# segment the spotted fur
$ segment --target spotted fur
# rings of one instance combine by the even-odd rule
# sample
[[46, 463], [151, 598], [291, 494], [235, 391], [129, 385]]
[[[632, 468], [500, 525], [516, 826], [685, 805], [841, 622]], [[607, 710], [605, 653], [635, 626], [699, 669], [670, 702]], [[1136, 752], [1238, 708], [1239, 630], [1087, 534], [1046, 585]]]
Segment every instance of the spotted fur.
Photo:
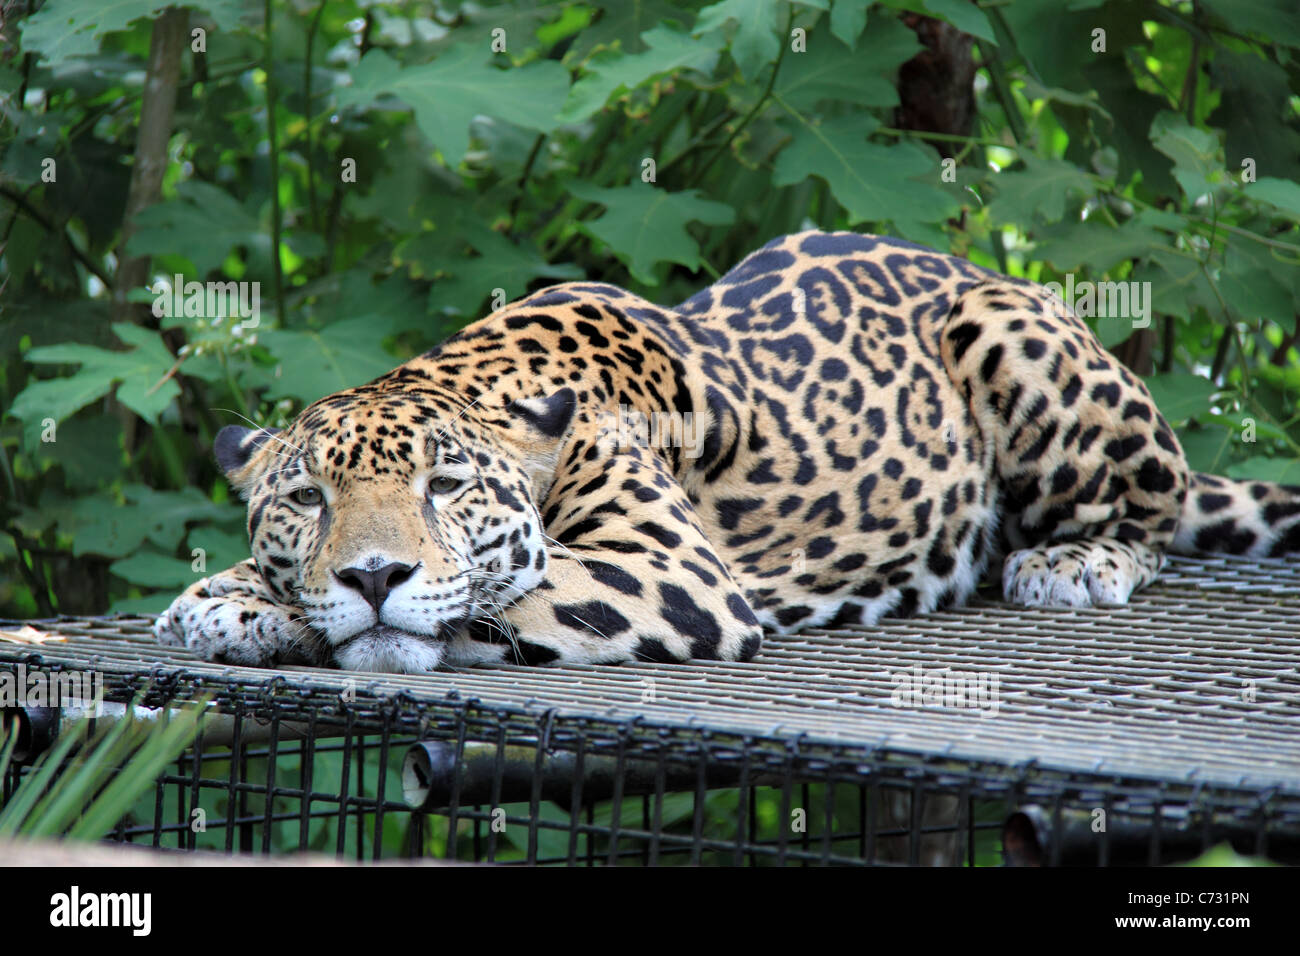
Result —
[[677, 308], [662, 308], [610, 284], [572, 283], [551, 287], [505, 307], [374, 382], [319, 400], [282, 433], [229, 427], [217, 437], [218, 462], [248, 500], [252, 559], [192, 586], [157, 622], [157, 635], [213, 659], [256, 665], [298, 659], [358, 669], [424, 671], [443, 663], [746, 660], [759, 651], [764, 628], [780, 633], [828, 623], [865, 622], [961, 603], [1000, 563], [1005, 597], [1025, 605], [1075, 606], [1121, 603], [1157, 575], [1167, 551], [1215, 550], [1271, 556], [1300, 550], [1300, 488], [1195, 475], [1144, 385], [1111, 357], [1082, 322], [1044, 289], [895, 239], [811, 232], [775, 240]]

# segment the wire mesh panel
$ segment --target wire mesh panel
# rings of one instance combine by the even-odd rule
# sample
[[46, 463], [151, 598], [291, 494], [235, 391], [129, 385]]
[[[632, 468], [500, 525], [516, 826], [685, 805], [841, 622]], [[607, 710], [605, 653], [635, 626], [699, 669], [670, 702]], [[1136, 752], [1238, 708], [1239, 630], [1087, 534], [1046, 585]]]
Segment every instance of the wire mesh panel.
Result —
[[[114, 839], [169, 848], [271, 853], [307, 849], [364, 859], [415, 856], [507, 863], [617, 864], [992, 863], [1113, 865], [1184, 860], [1226, 840], [1241, 852], [1300, 862], [1300, 568], [1285, 563], [1177, 560], [1160, 583], [1123, 608], [1071, 611], [1013, 608], [990, 602], [921, 618], [771, 640], [756, 663], [547, 668], [494, 667], [419, 676], [377, 675], [302, 668], [266, 671], [209, 664], [152, 643], [143, 618], [66, 619], [37, 626], [64, 639], [29, 648], [0, 642], [0, 668], [102, 674], [106, 700], [163, 710], [208, 693], [221, 714], [117, 827]], [[17, 707], [32, 755], [57, 734], [56, 713]], [[23, 770], [4, 781], [6, 799]]]

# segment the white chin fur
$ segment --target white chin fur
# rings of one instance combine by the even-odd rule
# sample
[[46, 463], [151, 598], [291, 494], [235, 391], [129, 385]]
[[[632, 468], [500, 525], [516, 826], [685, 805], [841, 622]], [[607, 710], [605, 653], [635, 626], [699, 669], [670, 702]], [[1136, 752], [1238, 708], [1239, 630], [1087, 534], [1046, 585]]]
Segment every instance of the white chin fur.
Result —
[[362, 632], [336, 651], [336, 660], [340, 667], [347, 670], [399, 673], [424, 673], [434, 670], [443, 658], [445, 649], [442, 643], [427, 642], [400, 630], [380, 625]]

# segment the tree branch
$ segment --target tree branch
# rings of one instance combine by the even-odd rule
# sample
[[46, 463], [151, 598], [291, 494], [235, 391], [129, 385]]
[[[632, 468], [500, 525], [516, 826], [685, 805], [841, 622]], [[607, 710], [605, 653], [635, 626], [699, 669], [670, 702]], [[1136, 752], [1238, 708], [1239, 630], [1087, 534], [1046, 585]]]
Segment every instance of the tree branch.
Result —
[[281, 327], [285, 326], [285, 301], [280, 253], [282, 226], [282, 213], [279, 197], [279, 158], [277, 120], [276, 116], [277, 90], [274, 78], [273, 31], [272, 17], [273, 13], [271, 0], [264, 0], [265, 31], [265, 62], [263, 67], [266, 77], [267, 124], [268, 130], [272, 226], [271, 261], [277, 313]]
[[727, 150], [737, 137], [750, 123], [771, 98], [786, 51], [790, 45], [790, 37], [793, 21], [793, 7], [789, 13], [778, 56], [764, 90], [760, 98], [723, 141], [692, 174], [685, 185], [690, 188], [698, 184], [717, 159]]
[[313, 124], [312, 103], [313, 99], [312, 62], [314, 43], [322, 16], [326, 6], [326, 0], [321, 0], [316, 12], [310, 23], [307, 35], [304, 68], [304, 107], [308, 195], [310, 218], [313, 228], [319, 231], [321, 227], [316, 181], [315, 160], [313, 141]]
[[168, 7], [154, 22], [130, 184], [117, 253], [119, 263], [113, 288], [113, 313], [115, 321], [134, 321], [136, 306], [127, 299], [131, 291], [146, 284], [150, 266], [149, 256], [131, 257], [127, 252], [127, 245], [135, 230], [134, 222], [138, 214], [160, 198], [162, 180], [167, 164], [167, 148], [172, 129], [182, 53], [185, 48], [188, 29], [188, 10]]
[[0, 185], [0, 195], [14, 204], [16, 210], [20, 210], [39, 225], [51, 233], [61, 233], [72, 255], [92, 274], [108, 288], [113, 288], [113, 280], [101, 267], [73, 242], [71, 235], [64, 229], [60, 230], [58, 226], [34, 208], [23, 195], [12, 190], [5, 186]]

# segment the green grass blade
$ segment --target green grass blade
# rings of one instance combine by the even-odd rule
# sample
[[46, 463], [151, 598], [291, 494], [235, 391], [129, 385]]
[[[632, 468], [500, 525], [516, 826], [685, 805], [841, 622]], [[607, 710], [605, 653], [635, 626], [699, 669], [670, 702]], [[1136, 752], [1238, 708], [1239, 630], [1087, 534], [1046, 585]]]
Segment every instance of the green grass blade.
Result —
[[16, 745], [19, 734], [19, 728], [16, 720], [10, 723], [10, 732], [1, 749], [0, 747], [0, 778], [1, 780], [8, 771], [12, 753]]
[[157, 776], [194, 741], [205, 713], [208, 700], [204, 698], [171, 717], [163, 731], [150, 733], [143, 746], [86, 811], [80, 820], [67, 832], [70, 839], [99, 839], [108, 833], [135, 803], [142, 793], [154, 785]]
[[84, 734], [84, 726], [79, 725], [67, 733], [61, 734], [53, 749], [41, 757], [34, 768], [17, 786], [10, 801], [0, 813], [0, 836], [12, 836], [16, 834], [29, 812], [59, 773], [64, 760], [70, 751]]
[[21, 830], [24, 835], [32, 837], [52, 836], [65, 830], [77, 817], [92, 795], [100, 789], [143, 736], [134, 717], [134, 706], [128, 706], [122, 718], [83, 751], [84, 759], [60, 775], [44, 800], [34, 808]]

